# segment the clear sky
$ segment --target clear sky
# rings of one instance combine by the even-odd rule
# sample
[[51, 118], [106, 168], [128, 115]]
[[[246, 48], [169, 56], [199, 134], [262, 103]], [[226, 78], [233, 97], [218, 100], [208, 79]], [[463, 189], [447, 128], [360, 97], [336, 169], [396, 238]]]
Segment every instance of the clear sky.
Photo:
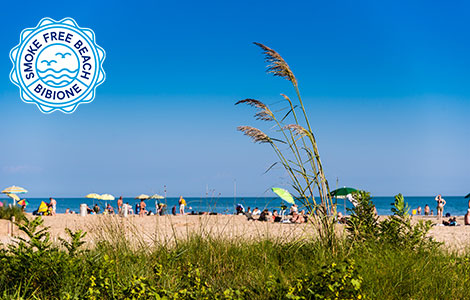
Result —
[[[142, 193], [162, 192], [166, 184], [169, 196], [203, 196], [207, 186], [223, 196], [232, 196], [235, 179], [238, 195], [253, 196], [272, 195], [265, 191], [274, 186], [285, 186], [289, 181], [279, 169], [263, 175], [275, 158], [268, 146], [254, 144], [235, 129], [239, 125], [254, 125], [269, 131], [267, 124], [252, 120], [252, 109], [232, 105], [239, 99], [256, 98], [279, 110], [280, 92], [295, 96], [288, 81], [266, 75], [262, 54], [251, 42], [261, 42], [277, 50], [289, 63], [298, 79], [320, 150], [327, 176], [333, 189], [339, 177], [339, 184], [365, 189], [376, 195], [391, 195], [401, 192], [408, 195], [463, 195], [470, 192], [470, 119], [470, 6], [464, 1], [441, 2], [429, 1], [183, 1], [96, 1], [8, 1], [0, 10], [0, 123], [0, 188], [15, 184], [29, 188], [29, 196], [82, 196], [90, 192], [132, 196]], [[21, 30], [35, 26], [43, 16], [58, 19], [73, 17], [81, 27], [93, 28], [98, 44], [105, 49], [107, 56], [104, 66], [107, 76], [105, 83], [98, 87], [94, 103], [81, 105], [71, 116], [58, 112], [44, 116], [37, 107], [20, 101], [18, 88], [9, 81], [11, 66], [8, 51], [18, 43]]]

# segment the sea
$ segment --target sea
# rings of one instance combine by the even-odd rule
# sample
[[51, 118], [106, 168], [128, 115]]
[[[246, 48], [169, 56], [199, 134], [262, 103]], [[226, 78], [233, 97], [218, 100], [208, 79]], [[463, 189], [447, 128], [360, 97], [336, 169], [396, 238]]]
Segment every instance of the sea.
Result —
[[[185, 199], [187, 203], [186, 212], [192, 213], [209, 212], [224, 214], [231, 214], [235, 213], [235, 208], [237, 204], [242, 204], [246, 210], [250, 206], [252, 210], [256, 207], [261, 210], [266, 208], [272, 211], [275, 209], [279, 210], [283, 202], [280, 198], [258, 197], [229, 197], [211, 198], [189, 197]], [[65, 213], [67, 208], [74, 212], [79, 213], [80, 204], [85, 203], [91, 208], [95, 204], [99, 204], [102, 212], [107, 202], [116, 209], [117, 207], [117, 201], [105, 201], [83, 198], [55, 198], [57, 202], [57, 213]], [[444, 209], [444, 214], [448, 213], [459, 216], [463, 215], [467, 212], [468, 206], [468, 200], [461, 196], [443, 196], [447, 203]], [[424, 207], [427, 203], [436, 215], [436, 206], [435, 196], [405, 196], [405, 200], [410, 207], [410, 212], [420, 206], [424, 212]], [[376, 207], [379, 215], [388, 215], [392, 214], [391, 208], [394, 201], [394, 197], [387, 197], [373, 197], [372, 200]], [[42, 201], [49, 203], [49, 198], [27, 198], [28, 204], [25, 211], [30, 213], [37, 209]], [[167, 207], [166, 213], [171, 213], [173, 206], [177, 206], [179, 198], [170, 197], [158, 201], [166, 203]], [[349, 214], [345, 208], [345, 203], [344, 199], [337, 199], [337, 210]], [[141, 201], [133, 198], [123, 198], [123, 202], [134, 206]], [[155, 200], [146, 200], [148, 210], [155, 212]], [[13, 200], [4, 198], [0, 200], [10, 205]], [[346, 200], [346, 208], [352, 208], [352, 204]], [[298, 203], [300, 209], [303, 208], [301, 203]]]

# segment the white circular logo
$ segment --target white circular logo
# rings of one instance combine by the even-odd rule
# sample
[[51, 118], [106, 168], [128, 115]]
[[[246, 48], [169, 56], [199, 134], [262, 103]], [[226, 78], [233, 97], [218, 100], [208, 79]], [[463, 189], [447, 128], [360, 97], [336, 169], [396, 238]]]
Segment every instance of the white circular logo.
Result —
[[96, 44], [94, 32], [90, 29], [80, 28], [72, 18], [66, 18], [60, 21], [56, 21], [49, 18], [43, 18], [36, 27], [23, 30], [20, 39], [20, 44], [13, 48], [10, 53], [10, 57], [13, 63], [13, 68], [10, 75], [10, 80], [20, 88], [21, 97], [24, 102], [36, 104], [42, 112], [47, 113], [57, 110], [72, 114], [80, 103], [88, 103], [93, 101], [95, 94], [95, 88], [105, 80], [105, 75], [102, 65], [105, 58], [105, 51]]

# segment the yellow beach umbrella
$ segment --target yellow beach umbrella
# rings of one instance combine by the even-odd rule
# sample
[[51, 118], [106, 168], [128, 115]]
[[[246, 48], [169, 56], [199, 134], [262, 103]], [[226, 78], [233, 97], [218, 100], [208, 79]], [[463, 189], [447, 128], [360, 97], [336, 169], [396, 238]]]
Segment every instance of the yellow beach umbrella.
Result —
[[[25, 193], [29, 192], [25, 189], [21, 187], [16, 186], [12, 186], [3, 190], [2, 193], [9, 195], [14, 194], [12, 195]], [[16, 199], [12, 198], [14, 201], [14, 205], [16, 205]], [[10, 195], [9, 197], [11, 197]]]
[[104, 194], [102, 195], [101, 195], [99, 199], [107, 201], [110, 200], [108, 201], [112, 200], [115, 200], [115, 197], [113, 195], [109, 194]]
[[20, 197], [18, 195], [14, 194], [6, 194], [6, 195], [16, 201], [19, 201], [20, 199]]
[[102, 194], [100, 197], [100, 199], [105, 201], [105, 209], [107, 206], [107, 201], [111, 201], [116, 199], [115, 198], [113, 195], [109, 194]]
[[29, 192], [25, 189], [21, 187], [16, 186], [12, 186], [3, 190], [2, 193], [7, 194], [19, 194], [26, 193]]
[[86, 198], [93, 199], [100, 199], [101, 195], [100, 195], [96, 193], [91, 193], [87, 195], [86, 194]]
[[142, 194], [137, 197], [136, 198], [136, 199], [145, 200], [150, 198], [151, 197], [145, 194]]

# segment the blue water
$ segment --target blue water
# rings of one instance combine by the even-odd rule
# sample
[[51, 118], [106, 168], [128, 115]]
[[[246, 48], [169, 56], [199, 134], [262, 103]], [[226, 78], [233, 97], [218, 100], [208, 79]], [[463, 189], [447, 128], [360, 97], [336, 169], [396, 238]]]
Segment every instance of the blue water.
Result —
[[[245, 208], [249, 207], [262, 209], [267, 208], [271, 210], [280, 208], [281, 202], [279, 198], [243, 197], [235, 199], [233, 197], [219, 198], [200, 198], [190, 197], [185, 199], [188, 205], [186, 212], [196, 211], [197, 212], [214, 212], [226, 214], [230, 214], [235, 212], [235, 207], [237, 203], [243, 204]], [[84, 198], [55, 198], [57, 202], [57, 213], [64, 213], [67, 208], [78, 213], [80, 204], [85, 202], [91, 208], [96, 202], [103, 210], [105, 202]], [[463, 197], [449, 197], [443, 196], [447, 203], [444, 209], [444, 214], [449, 213], [452, 215], [464, 215], [468, 208], [468, 200]], [[422, 211], [427, 203], [436, 215], [436, 203], [434, 196], [410, 197], [405, 197], [405, 201], [409, 204], [411, 209], [415, 209], [421, 205]], [[394, 197], [374, 197], [372, 200], [376, 206], [379, 215], [391, 215], [391, 204], [394, 200]], [[32, 212], [37, 209], [41, 201], [49, 202], [49, 198], [27, 198], [29, 204], [26, 208], [26, 212]], [[179, 198], [168, 198], [161, 201], [167, 204], [167, 213], [171, 213], [172, 206], [177, 206]], [[123, 203], [129, 202], [133, 207], [141, 201], [132, 198], [124, 198]], [[147, 209], [155, 211], [155, 200], [147, 200]], [[344, 212], [344, 199], [338, 199], [338, 211]], [[117, 201], [106, 201], [116, 209]], [[0, 199], [0, 201], [6, 201], [11, 204], [11, 199]], [[352, 208], [351, 204], [347, 201], [347, 207]], [[303, 206], [299, 203], [300, 210]]]

